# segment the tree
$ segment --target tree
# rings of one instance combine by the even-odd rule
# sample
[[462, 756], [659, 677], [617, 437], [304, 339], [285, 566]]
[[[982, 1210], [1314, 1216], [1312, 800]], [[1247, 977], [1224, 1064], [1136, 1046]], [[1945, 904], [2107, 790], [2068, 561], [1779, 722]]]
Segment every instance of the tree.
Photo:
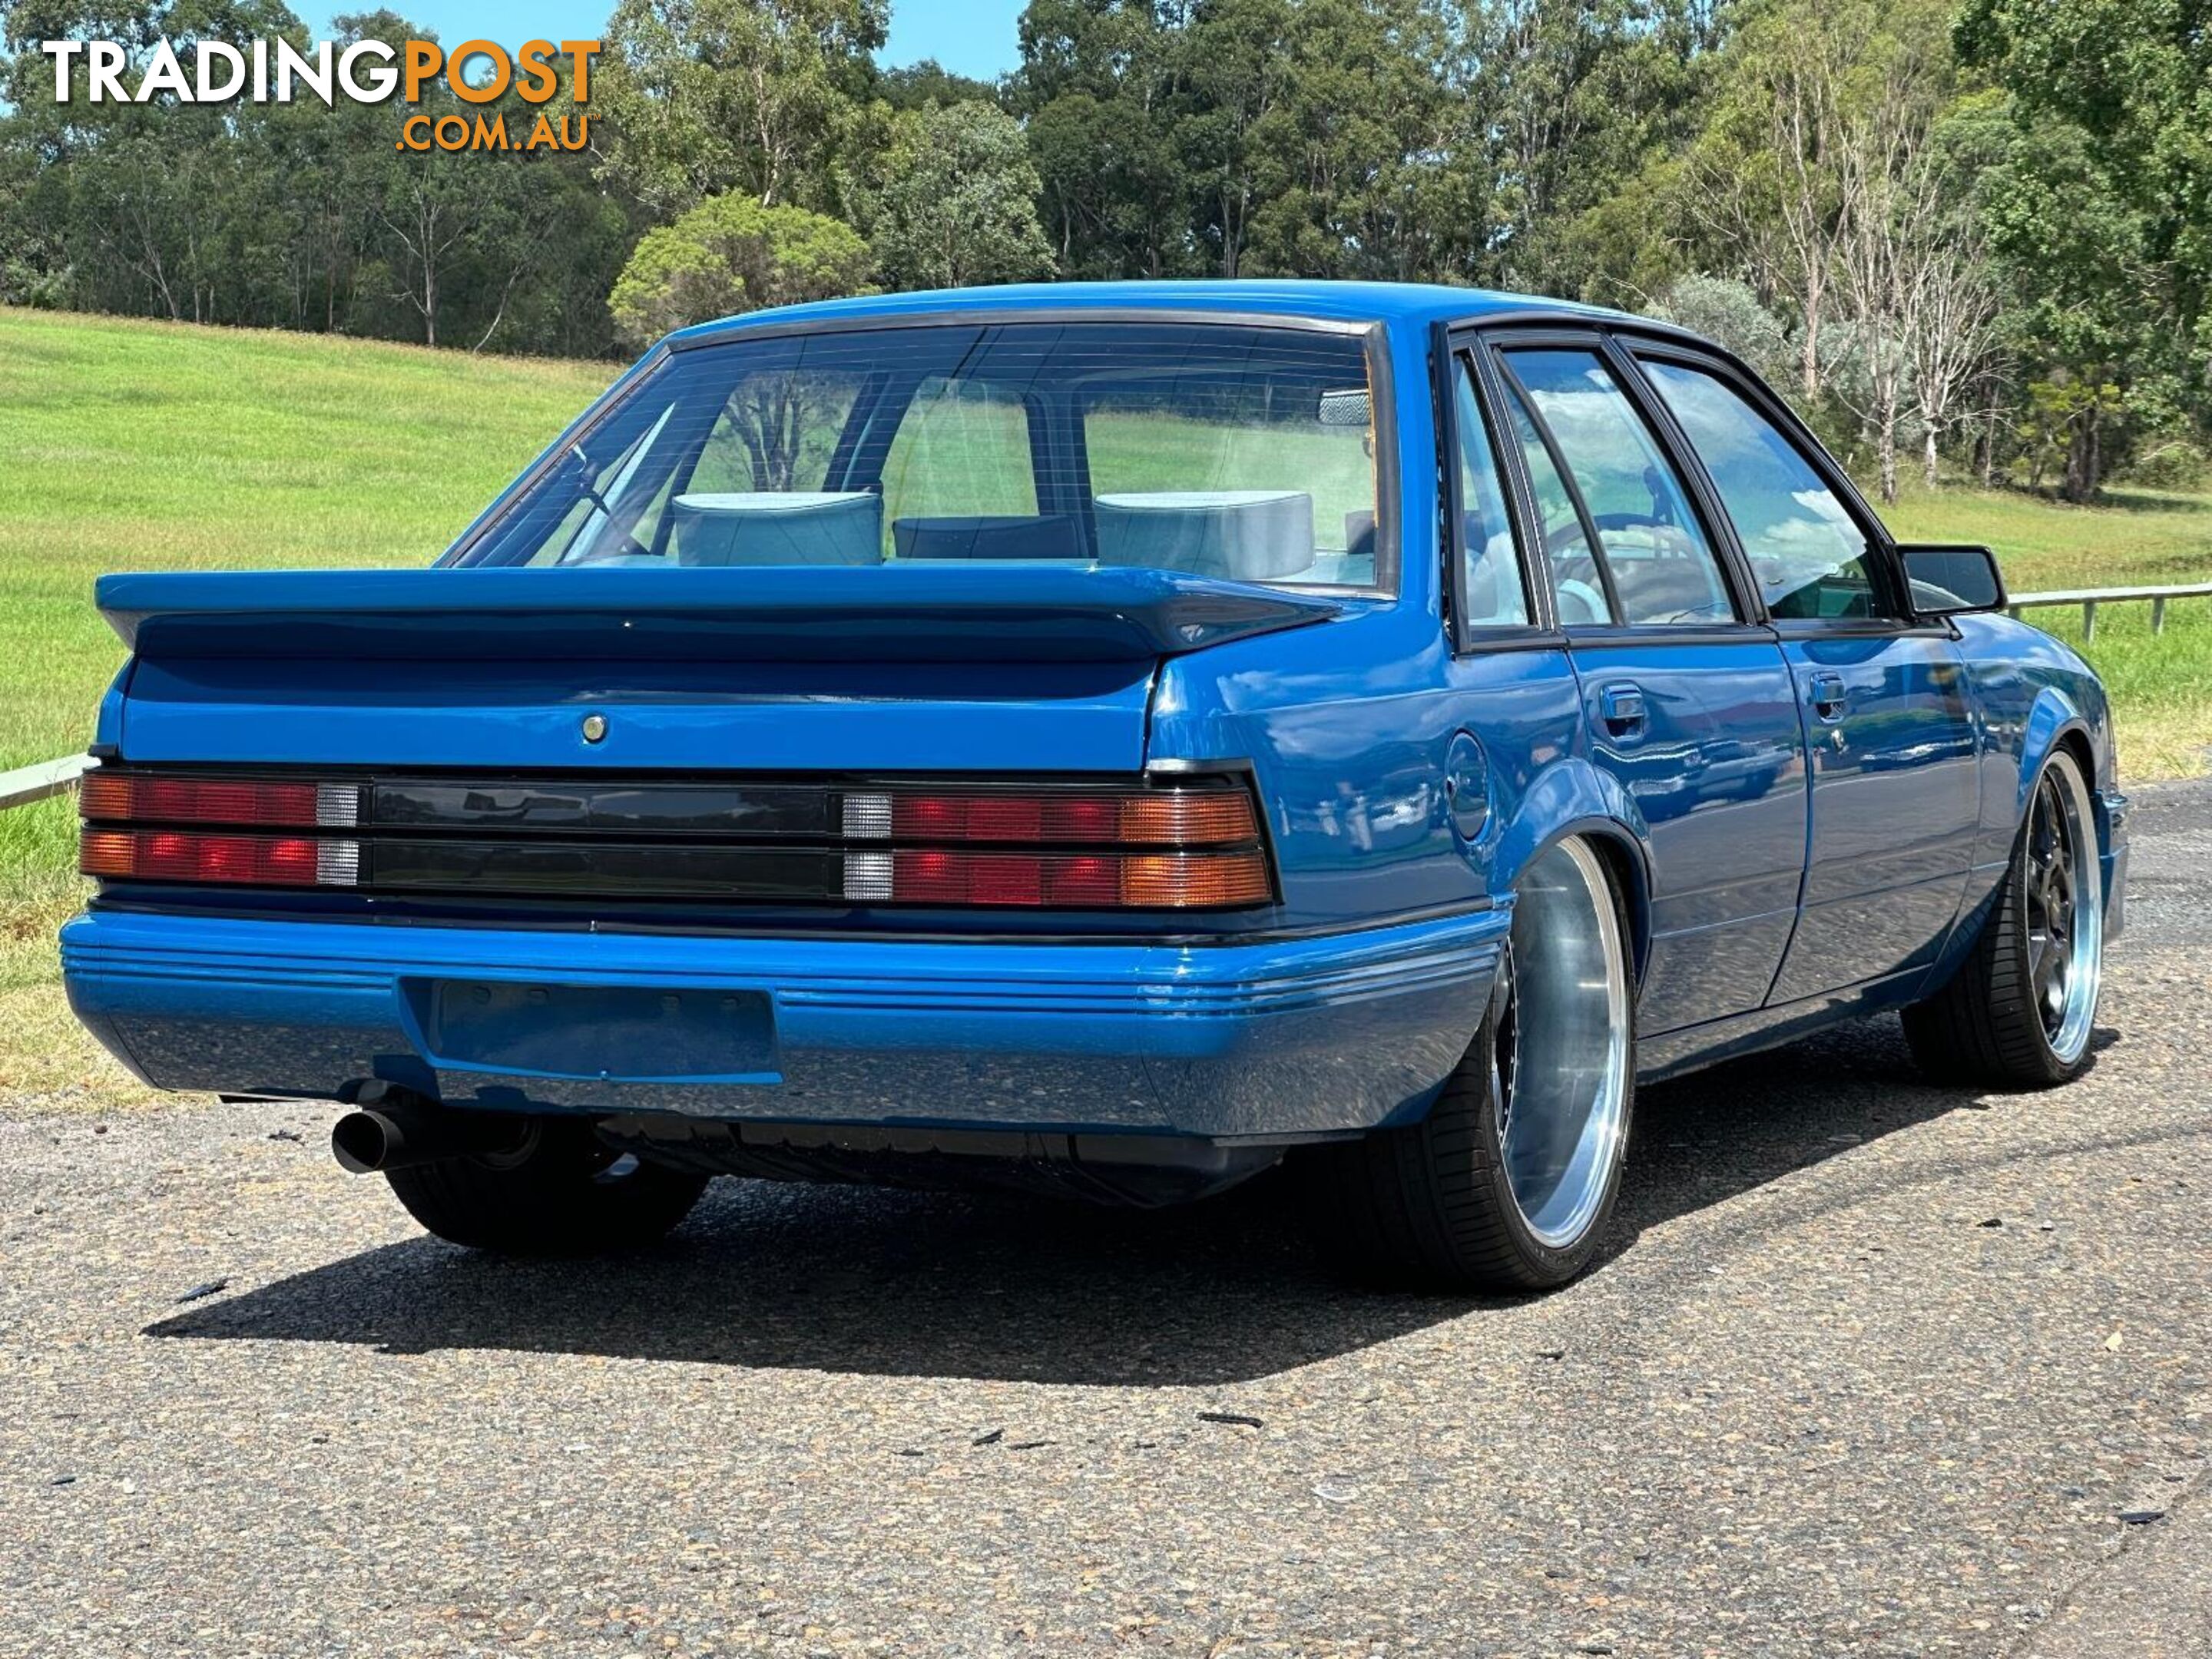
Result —
[[1467, 32], [1461, 49], [1471, 65], [1461, 102], [1476, 124], [1462, 141], [1470, 158], [1488, 152], [1489, 197], [1495, 222], [1487, 238], [1493, 280], [1512, 288], [1580, 294], [1598, 280], [1591, 256], [1608, 206], [1627, 194], [1626, 212], [1649, 220], [1654, 204], [1636, 187], [1647, 166], [1688, 137], [1701, 92], [1713, 76], [1708, 58], [1717, 34], [1711, 0], [1495, 0], [1465, 9]]
[[[401, 111], [349, 101], [204, 106], [162, 96], [145, 104], [91, 104], [82, 89], [64, 105], [55, 99], [49, 60], [34, 49], [43, 38], [119, 38], [142, 56], [163, 40], [186, 55], [201, 39], [236, 46], [269, 36], [303, 44], [305, 27], [272, 0], [0, 0], [17, 54], [0, 70], [9, 108], [0, 118], [0, 283], [11, 295], [47, 303], [228, 324], [346, 331], [542, 352], [605, 353], [611, 342], [604, 296], [634, 234], [625, 214], [595, 185], [583, 155], [409, 153], [394, 149]], [[419, 39], [425, 31], [388, 10], [336, 19], [337, 40]], [[484, 112], [503, 115], [516, 135], [528, 132], [531, 111], [512, 91]], [[455, 113], [463, 106], [437, 86], [422, 112]]]
[[1750, 11], [1728, 43], [1721, 64], [1722, 89], [1712, 116], [1689, 151], [1688, 199], [1710, 241], [1727, 249], [1756, 288], [1795, 313], [1799, 392], [1810, 404], [1824, 392], [1822, 348], [1844, 233], [1838, 158], [1866, 44], [1876, 33], [1879, 13], [1872, 0], [1780, 0]]
[[2189, 423], [2212, 432], [2212, 153], [2203, 138], [2212, 76], [2212, 15], [2201, 0], [1971, 0], [1960, 9], [1953, 40], [1960, 60], [2001, 88], [2011, 131], [1978, 180], [1982, 219], [2008, 295], [2007, 331], [2024, 366], [2037, 420], [2057, 422], [2065, 453], [2063, 490], [2072, 500], [2093, 495], [2137, 433]]
[[1648, 313], [1683, 327], [1719, 343], [1763, 374], [1771, 376], [1789, 365], [1791, 354], [1786, 331], [1780, 321], [1766, 310], [1749, 285], [1730, 279], [1694, 273], [1676, 280]]
[[[1455, 46], [1449, 17], [1431, 0], [1241, 0], [1237, 7], [1209, 8], [1194, 33], [1194, 85], [1206, 99], [1206, 112], [1183, 126], [1208, 135], [1201, 154], [1212, 184], [1200, 221], [1202, 236], [1220, 252], [1220, 272], [1387, 279], [1476, 276], [1490, 197], [1476, 152], [1464, 146], [1462, 102], [1451, 85]], [[1217, 28], [1250, 42], [1241, 58]]]
[[673, 218], [716, 194], [747, 194], [762, 205], [825, 206], [841, 133], [865, 100], [875, 75], [872, 54], [884, 43], [888, 0], [619, 0], [607, 26], [605, 52], [594, 80], [593, 104], [600, 114], [602, 176], [628, 191], [655, 218]]
[[1186, 75], [1185, 6], [1162, 0], [1030, 0], [1019, 21], [1023, 66], [1007, 88], [1008, 107], [1023, 119], [1040, 176], [1039, 212], [1064, 276], [1101, 278], [1206, 275], [1207, 264], [1192, 229], [1196, 189], [1177, 146], [1176, 124], [1191, 105]]
[[835, 219], [793, 207], [763, 206], [744, 195], [713, 197], [671, 224], [647, 233], [617, 281], [608, 302], [619, 340], [641, 348], [674, 329], [720, 316], [867, 291], [872, 257], [859, 234]]
[[947, 70], [935, 58], [926, 58], [914, 64], [884, 70], [877, 78], [876, 95], [896, 112], [972, 101], [996, 106], [997, 91], [993, 83]]
[[877, 265], [886, 283], [898, 289], [952, 287], [1039, 278], [1050, 274], [1053, 253], [1038, 222], [1035, 203], [1042, 187], [1024, 135], [1016, 121], [986, 102], [966, 101], [916, 107], [895, 117], [890, 142], [864, 191], [865, 219]]

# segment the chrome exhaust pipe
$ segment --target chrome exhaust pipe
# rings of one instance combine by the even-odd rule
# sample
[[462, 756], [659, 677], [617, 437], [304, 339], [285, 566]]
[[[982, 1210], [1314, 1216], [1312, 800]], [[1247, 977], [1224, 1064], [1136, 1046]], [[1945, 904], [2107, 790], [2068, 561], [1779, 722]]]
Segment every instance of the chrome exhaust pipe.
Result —
[[526, 1119], [510, 1119], [501, 1114], [441, 1109], [428, 1110], [391, 1107], [356, 1109], [343, 1115], [331, 1128], [332, 1155], [342, 1167], [354, 1174], [381, 1173], [484, 1152], [519, 1150], [532, 1127]]

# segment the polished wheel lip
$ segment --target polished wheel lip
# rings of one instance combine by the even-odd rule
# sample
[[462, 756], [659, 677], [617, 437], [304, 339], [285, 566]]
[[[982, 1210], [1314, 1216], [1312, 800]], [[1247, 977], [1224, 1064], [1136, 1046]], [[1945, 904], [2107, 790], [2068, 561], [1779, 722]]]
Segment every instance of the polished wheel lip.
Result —
[[2085, 782], [2075, 767], [2055, 761], [2039, 776], [2030, 805], [2023, 867], [2025, 897], [2022, 921], [2027, 961], [2028, 988], [2046, 1042], [2057, 1061], [2070, 1066], [2084, 1054], [2093, 1029], [2101, 982], [2102, 891], [2093, 813]]
[[[1498, 1157], [1516, 1211], [1533, 1238], [1549, 1249], [1571, 1249], [1586, 1238], [1602, 1211], [1623, 1148], [1631, 1070], [1631, 994], [1620, 915], [1603, 865], [1586, 843], [1571, 839], [1547, 852], [1525, 874], [1516, 902], [1515, 921], [1493, 991], [1490, 1071]], [[1604, 1044], [1600, 1056], [1574, 1051], [1594, 1035]]]

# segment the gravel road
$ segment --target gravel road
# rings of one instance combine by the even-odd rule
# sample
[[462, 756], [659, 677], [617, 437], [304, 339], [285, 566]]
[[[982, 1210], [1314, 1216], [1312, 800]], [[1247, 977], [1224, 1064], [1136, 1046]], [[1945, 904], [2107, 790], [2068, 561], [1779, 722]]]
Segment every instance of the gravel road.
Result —
[[420, 1237], [379, 1182], [343, 1176], [326, 1156], [325, 1111], [255, 1106], [0, 1125], [0, 1653], [49, 1655], [778, 1654], [2026, 1655], [2212, 1655], [2212, 787], [2145, 793], [2130, 939], [2114, 959], [2095, 1069], [2061, 1094], [1980, 1098], [1917, 1083], [1893, 1023], [1875, 1023], [1645, 1094], [1621, 1219], [1601, 1269], [1567, 1292], [1523, 1304], [1372, 1296], [1333, 1279], [1270, 1187], [1164, 1216], [724, 1182], [663, 1252], [623, 1266], [494, 1265]]

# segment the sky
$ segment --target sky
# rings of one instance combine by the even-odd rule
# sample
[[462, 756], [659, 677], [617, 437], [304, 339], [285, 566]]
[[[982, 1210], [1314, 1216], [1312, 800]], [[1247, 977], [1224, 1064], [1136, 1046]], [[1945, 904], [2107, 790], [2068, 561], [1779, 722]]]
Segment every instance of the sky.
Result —
[[[949, 70], [988, 81], [1018, 64], [1017, 24], [1024, 0], [894, 0], [888, 41], [878, 59], [886, 67], [904, 66], [933, 56]], [[471, 38], [491, 39], [512, 49], [532, 39], [599, 39], [614, 0], [386, 0], [404, 16], [429, 27], [448, 48]], [[371, 9], [376, 0], [334, 6], [333, 13]]]

